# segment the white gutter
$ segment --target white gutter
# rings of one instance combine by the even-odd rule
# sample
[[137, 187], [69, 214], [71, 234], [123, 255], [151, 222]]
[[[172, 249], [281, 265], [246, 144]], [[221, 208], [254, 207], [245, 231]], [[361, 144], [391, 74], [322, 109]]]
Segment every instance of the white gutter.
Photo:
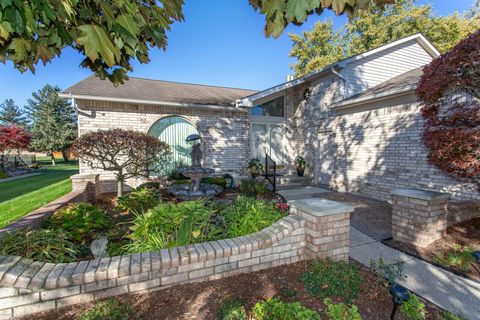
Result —
[[350, 99], [336, 103], [332, 105], [332, 110], [340, 110], [354, 106], [376, 101], [380, 101], [389, 99], [396, 96], [400, 96], [408, 94], [416, 90], [417, 86], [415, 85], [409, 85], [411, 86], [406, 86], [400, 89], [394, 89], [377, 94], [371, 94], [357, 98]]
[[133, 99], [125, 98], [105, 97], [99, 96], [81, 95], [69, 93], [59, 93], [59, 97], [69, 99], [88, 100], [93, 101], [112, 102], [132, 104], [158, 105], [184, 108], [195, 108], [212, 110], [223, 111], [227, 110], [228, 111], [245, 112], [247, 111], [238, 108], [232, 105], [232, 106], [207, 105], [188, 103], [183, 103], [163, 101], [153, 100]]

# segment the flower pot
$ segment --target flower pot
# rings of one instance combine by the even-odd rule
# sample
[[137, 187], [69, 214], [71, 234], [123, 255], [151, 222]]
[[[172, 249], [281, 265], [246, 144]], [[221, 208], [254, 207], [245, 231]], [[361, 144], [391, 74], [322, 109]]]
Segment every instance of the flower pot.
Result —
[[298, 168], [297, 166], [297, 174], [299, 177], [303, 177], [304, 176], [305, 168]]
[[252, 177], [252, 179], [254, 179], [260, 175], [260, 170], [256, 168], [250, 168], [250, 172]]

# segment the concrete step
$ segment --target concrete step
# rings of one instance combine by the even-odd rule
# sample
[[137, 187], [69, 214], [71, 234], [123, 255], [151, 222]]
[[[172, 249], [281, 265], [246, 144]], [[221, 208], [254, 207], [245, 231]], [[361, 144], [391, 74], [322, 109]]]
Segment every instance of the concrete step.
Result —
[[312, 185], [313, 179], [312, 177], [304, 176], [305, 177], [291, 176], [279, 176], [281, 177], [277, 177], [277, 186], [287, 186], [291, 187], [300, 186], [308, 186]]

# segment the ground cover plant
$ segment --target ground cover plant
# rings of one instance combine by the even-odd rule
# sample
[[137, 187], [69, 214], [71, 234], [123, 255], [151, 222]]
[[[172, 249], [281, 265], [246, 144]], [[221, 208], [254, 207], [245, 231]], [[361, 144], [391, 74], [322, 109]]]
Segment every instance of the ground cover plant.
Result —
[[[305, 262], [299, 263], [272, 268], [262, 271], [234, 276], [217, 280], [179, 285], [156, 291], [123, 295], [116, 298], [123, 305], [131, 305], [133, 313], [140, 319], [166, 319], [188, 320], [194, 317], [198, 320], [210, 320], [221, 319], [221, 309], [225, 307], [225, 300], [238, 301], [229, 303], [230, 309], [241, 310], [243, 306], [247, 315], [258, 302], [278, 297], [284, 303], [300, 303], [303, 307], [316, 311], [323, 320], [329, 320], [327, 313], [327, 307], [324, 300], [310, 295], [299, 280], [301, 276], [305, 271]], [[356, 299], [352, 302], [358, 309], [358, 313], [366, 320], [389, 320], [393, 305], [391, 297], [383, 283], [365, 267], [353, 262], [349, 262], [355, 265], [362, 280], [359, 286], [359, 293]], [[64, 320], [76, 319], [85, 310], [96, 305], [88, 303], [25, 317], [20, 320], [45, 320], [49, 319]], [[462, 318], [452, 318], [436, 306], [419, 299], [425, 306], [427, 320], [459, 320]], [[342, 303], [352, 309], [353, 305], [342, 298], [330, 297], [335, 305]], [[287, 297], [282, 294], [286, 288], [297, 294]], [[401, 320], [407, 320], [406, 316], [398, 312], [396, 319]]]
[[72, 187], [71, 186], [70, 176], [78, 173], [78, 164], [75, 162], [57, 162], [57, 166], [52, 166], [40, 159], [39, 163], [45, 168], [39, 175], [31, 176], [16, 180], [3, 182], [0, 185], [0, 228], [58, 198], [70, 192]]
[[128, 320], [136, 318], [133, 313], [130, 305], [126, 304], [122, 304], [117, 300], [113, 299], [109, 299], [97, 303], [93, 307], [89, 309], [84, 311], [78, 318], [78, 320]]
[[305, 287], [306, 291], [313, 296], [323, 298], [332, 297], [340, 297], [345, 299], [349, 303], [358, 296], [359, 288], [362, 279], [355, 266], [343, 261], [328, 260], [316, 260], [310, 263], [307, 271], [302, 274], [301, 281]]
[[473, 255], [474, 249], [467, 246], [462, 246], [458, 244], [453, 244], [451, 250], [445, 253], [435, 253], [433, 259], [435, 263], [448, 267], [452, 267], [459, 270], [464, 273], [469, 272], [475, 260]]

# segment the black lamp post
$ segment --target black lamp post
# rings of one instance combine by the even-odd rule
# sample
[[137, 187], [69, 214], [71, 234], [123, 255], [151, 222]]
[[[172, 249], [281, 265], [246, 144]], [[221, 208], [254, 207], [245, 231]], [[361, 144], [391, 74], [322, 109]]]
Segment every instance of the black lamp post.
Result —
[[408, 300], [410, 296], [408, 290], [402, 286], [395, 284], [390, 287], [390, 294], [392, 295], [394, 306], [391, 315], [391, 320], [394, 320], [395, 316], [398, 306], [403, 304], [406, 300]]

